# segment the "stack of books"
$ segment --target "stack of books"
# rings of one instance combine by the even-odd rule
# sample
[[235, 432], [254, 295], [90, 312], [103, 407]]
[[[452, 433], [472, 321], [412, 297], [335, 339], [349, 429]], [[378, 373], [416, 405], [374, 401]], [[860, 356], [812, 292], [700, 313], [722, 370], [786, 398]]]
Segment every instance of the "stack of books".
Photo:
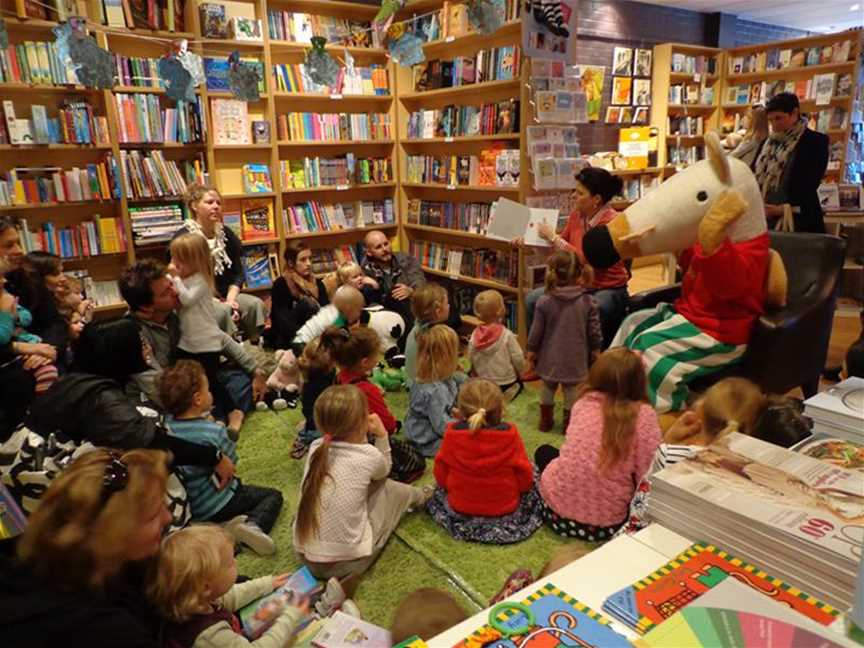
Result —
[[359, 47], [379, 47], [377, 32], [371, 29], [371, 23], [367, 21], [355, 21], [329, 16], [321, 16], [289, 11], [268, 10], [268, 26], [271, 39], [291, 42], [310, 43], [313, 35], [323, 36], [329, 44], [338, 44]]
[[181, 197], [189, 184], [202, 176], [203, 160], [185, 161], [166, 160], [162, 152], [157, 150], [146, 152], [120, 150], [121, 162], [124, 173], [126, 196], [132, 199], [142, 199], [158, 197]]
[[837, 43], [821, 46], [817, 45], [809, 48], [782, 49], [774, 48], [765, 51], [753, 53], [747, 56], [729, 57], [729, 74], [737, 74], [819, 65], [844, 63], [848, 61], [853, 53], [853, 41], [845, 40]]
[[353, 203], [342, 203], [328, 204], [312, 201], [290, 205], [283, 209], [283, 216], [286, 232], [299, 233], [352, 229], [374, 224], [394, 224], [394, 211], [392, 199], [388, 198], [380, 201], [357, 201]]
[[407, 159], [406, 178], [408, 183], [429, 183], [456, 186], [518, 186], [520, 153], [518, 149], [493, 149], [486, 151], [482, 151], [480, 155], [446, 155], [442, 156], [422, 155], [409, 155]]
[[380, 66], [362, 67], [355, 67], [350, 72], [347, 68], [341, 67], [336, 81], [332, 86], [328, 86], [314, 82], [308, 73], [305, 64], [278, 64], [273, 66], [273, 72], [276, 89], [283, 92], [298, 93], [313, 93], [355, 95], [366, 95], [385, 96], [390, 95], [388, 77], [386, 68]]
[[487, 249], [472, 249], [413, 239], [410, 243], [410, 254], [419, 260], [422, 266], [435, 270], [444, 271], [451, 275], [456, 275], [496, 281], [512, 286], [517, 286], [518, 268], [518, 256], [515, 252]]
[[864, 444], [864, 378], [851, 377], [833, 387], [806, 400], [804, 412], [813, 422], [813, 432], [831, 435]]
[[18, 205], [120, 199], [119, 178], [115, 162], [112, 154], [107, 154], [103, 161], [96, 163], [88, 163], [82, 168], [75, 167], [65, 170], [59, 167], [17, 167], [10, 170], [5, 174], [5, 179], [0, 179], [0, 205]]
[[408, 204], [407, 215], [407, 222], [413, 224], [437, 227], [478, 234], [485, 234], [487, 229], [493, 206], [489, 203], [465, 203], [443, 202], [415, 199], [411, 199]]
[[344, 157], [336, 158], [305, 158], [301, 160], [280, 160], [280, 173], [283, 189], [291, 188], [298, 189], [322, 187], [326, 186], [343, 187], [354, 185], [387, 183], [392, 181], [393, 175], [391, 158], [356, 158], [350, 153]]
[[704, 118], [701, 116], [683, 116], [669, 115], [667, 118], [667, 130], [669, 135], [691, 136], [704, 134]]
[[93, 302], [95, 306], [109, 306], [122, 304], [123, 300], [120, 294], [117, 280], [106, 280], [100, 281], [94, 280], [86, 269], [66, 271], [65, 274], [80, 281], [83, 287], [84, 297]]
[[5, 49], [0, 49], [0, 83], [15, 83], [47, 85], [74, 85], [78, 84], [77, 76], [72, 66], [67, 66], [61, 61], [56, 43], [40, 41], [27, 41], [17, 44], [11, 44]]
[[408, 120], [407, 133], [408, 138], [424, 138], [505, 134], [518, 132], [519, 116], [519, 102], [516, 98], [499, 102], [484, 104], [477, 106], [464, 106], [448, 105], [441, 109], [422, 110], [411, 113]]
[[312, 269], [315, 274], [322, 274], [335, 271], [341, 265], [350, 261], [358, 262], [360, 257], [355, 249], [350, 246], [346, 245], [332, 249], [312, 249]]
[[345, 141], [389, 139], [391, 135], [390, 115], [383, 113], [359, 114], [349, 113], [295, 113], [281, 114], [277, 115], [277, 135], [280, 141]]
[[13, 101], [4, 99], [0, 113], [0, 144], [26, 145], [43, 144], [111, 145], [107, 117], [95, 115], [92, 106], [83, 100], [76, 99], [61, 102], [58, 108], [56, 117], [49, 117], [46, 106], [38, 104], [31, 104], [31, 120], [17, 118]]
[[25, 252], [37, 250], [46, 251], [64, 258], [84, 257], [125, 252], [127, 245], [121, 217], [105, 217], [95, 214], [92, 221], [86, 221], [64, 227], [58, 227], [52, 222], [43, 222], [38, 230], [32, 232], [26, 219], [20, 219], [17, 227], [20, 241]]
[[847, 609], [852, 605], [864, 534], [864, 475], [734, 432], [689, 458], [651, 476], [652, 493], [648, 507], [653, 520], [687, 537], [702, 539], [721, 546], [743, 559], [757, 564], [770, 573], [838, 608]]
[[271, 253], [265, 245], [245, 247], [242, 259], [245, 283], [248, 289], [270, 288], [273, 282], [278, 275], [278, 264], [275, 254]]
[[673, 53], [671, 59], [671, 70], [673, 73], [698, 74], [707, 74], [712, 75], [716, 73], [716, 63], [717, 59], [713, 57], [707, 57], [703, 55], [695, 56], [687, 55], [680, 53]]
[[164, 88], [166, 84], [158, 74], [158, 58], [129, 57], [114, 53], [116, 75], [119, 85], [134, 87]]
[[442, 88], [455, 87], [499, 80], [512, 80], [519, 77], [521, 50], [518, 46], [504, 46], [488, 50], [481, 50], [473, 56], [458, 57], [452, 60], [441, 60], [435, 59], [414, 67], [412, 71], [414, 79], [414, 89], [419, 92]]
[[176, 107], [161, 107], [158, 95], [146, 94], [127, 94], [119, 93], [114, 95], [118, 121], [119, 141], [125, 143], [153, 143], [176, 142], [185, 143], [202, 142], [206, 131], [201, 112], [200, 97], [194, 102], [177, 102]]
[[183, 209], [177, 204], [165, 205], [142, 207], [130, 207], [129, 211], [134, 245], [138, 247], [168, 243], [173, 236], [183, 225]]

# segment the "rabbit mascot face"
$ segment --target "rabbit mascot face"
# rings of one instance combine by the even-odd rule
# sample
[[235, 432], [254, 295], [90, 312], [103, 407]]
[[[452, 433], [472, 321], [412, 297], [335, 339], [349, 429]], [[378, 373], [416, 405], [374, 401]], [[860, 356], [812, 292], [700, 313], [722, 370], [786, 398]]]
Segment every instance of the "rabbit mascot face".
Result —
[[762, 197], [755, 178], [746, 163], [725, 156], [715, 133], [706, 136], [707, 159], [687, 167], [608, 223], [589, 230], [583, 239], [583, 251], [589, 264], [603, 269], [622, 259], [667, 252], [678, 253], [678, 261], [684, 273], [680, 298], [673, 304], [660, 304], [656, 309], [633, 312], [623, 323], [611, 346], [626, 346], [641, 353], [646, 366], [650, 397], [658, 412], [680, 409], [686, 401], [688, 382], [739, 361], [747, 347], [753, 325], [767, 306], [786, 304], [786, 275], [779, 255], [770, 251]]

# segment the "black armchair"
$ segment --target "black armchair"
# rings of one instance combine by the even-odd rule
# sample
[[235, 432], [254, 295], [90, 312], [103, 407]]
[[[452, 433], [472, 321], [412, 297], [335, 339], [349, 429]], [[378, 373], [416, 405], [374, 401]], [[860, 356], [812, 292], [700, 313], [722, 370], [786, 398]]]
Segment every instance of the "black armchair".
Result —
[[[818, 392], [819, 378], [825, 364], [833, 323], [837, 289], [845, 257], [845, 240], [835, 236], [817, 234], [770, 232], [771, 247], [782, 256], [788, 276], [788, 302], [786, 307], [766, 312], [757, 322], [750, 342], [741, 363], [696, 381], [689, 386], [698, 392], [720, 379], [733, 375], [743, 376], [755, 381], [765, 392], [781, 394], [800, 386], [806, 398]], [[630, 312], [653, 307], [662, 302], [672, 302], [680, 295], [680, 283], [636, 294], [630, 298]]]

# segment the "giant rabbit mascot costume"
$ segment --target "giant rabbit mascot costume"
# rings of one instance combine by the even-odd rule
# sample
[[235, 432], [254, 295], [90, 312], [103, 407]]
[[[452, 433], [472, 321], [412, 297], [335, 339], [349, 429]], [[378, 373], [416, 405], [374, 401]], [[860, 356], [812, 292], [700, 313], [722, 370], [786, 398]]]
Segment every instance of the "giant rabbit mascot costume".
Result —
[[628, 208], [608, 224], [587, 231], [582, 247], [590, 265], [605, 268], [618, 260], [666, 252], [678, 252], [678, 260], [684, 274], [680, 298], [673, 304], [660, 304], [656, 309], [637, 311], [624, 320], [611, 346], [626, 346], [642, 353], [647, 372], [650, 398], [659, 413], [679, 409], [686, 403], [689, 382], [739, 361], [746, 350], [753, 325], [767, 306], [786, 304], [786, 276], [780, 255], [770, 250], [762, 197], [754, 175], [744, 162], [725, 156], [715, 133], [706, 136], [707, 159], [692, 165]]

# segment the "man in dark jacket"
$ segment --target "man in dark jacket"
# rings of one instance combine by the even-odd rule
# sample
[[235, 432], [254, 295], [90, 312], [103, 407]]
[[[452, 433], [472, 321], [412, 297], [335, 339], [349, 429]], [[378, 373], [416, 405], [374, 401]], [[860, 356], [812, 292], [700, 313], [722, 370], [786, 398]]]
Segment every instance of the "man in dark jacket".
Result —
[[808, 129], [805, 120], [801, 117], [798, 97], [791, 93], [779, 93], [766, 104], [766, 110], [772, 133], [761, 145], [754, 163], [754, 172], [762, 190], [765, 201], [765, 210], [769, 223], [783, 216], [784, 205], [791, 205], [795, 231], [825, 233], [822, 210], [817, 191], [827, 168], [829, 153], [829, 140], [826, 135]]

